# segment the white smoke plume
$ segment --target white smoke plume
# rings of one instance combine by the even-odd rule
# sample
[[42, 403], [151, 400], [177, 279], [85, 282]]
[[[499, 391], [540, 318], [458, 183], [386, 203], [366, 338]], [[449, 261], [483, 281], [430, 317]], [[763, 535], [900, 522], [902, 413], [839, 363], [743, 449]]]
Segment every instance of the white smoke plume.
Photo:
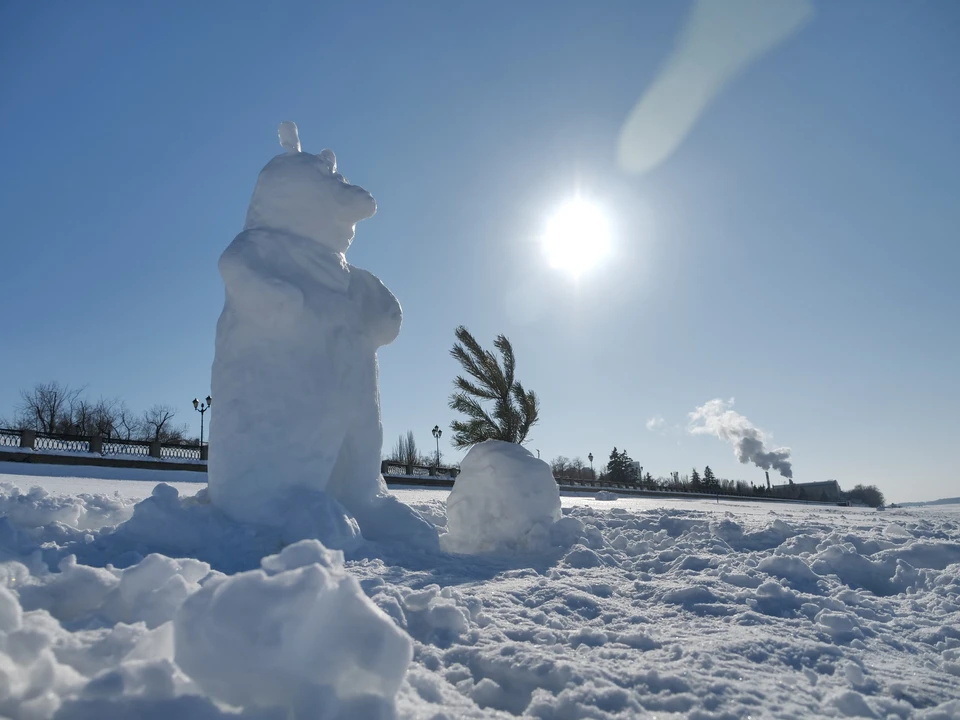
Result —
[[647, 420], [645, 425], [647, 430], [652, 432], [660, 429], [664, 427], [665, 422], [664, 418], [660, 416], [656, 416]]
[[729, 442], [734, 446], [736, 456], [741, 463], [746, 464], [752, 462], [761, 469], [778, 471], [782, 476], [789, 479], [793, 477], [792, 465], [790, 461], [791, 449], [785, 447], [767, 450], [765, 433], [753, 425], [746, 417], [729, 408], [735, 403], [732, 397], [728, 402], [718, 398], [709, 401], [689, 414], [690, 420], [687, 431], [692, 434], [712, 435]]

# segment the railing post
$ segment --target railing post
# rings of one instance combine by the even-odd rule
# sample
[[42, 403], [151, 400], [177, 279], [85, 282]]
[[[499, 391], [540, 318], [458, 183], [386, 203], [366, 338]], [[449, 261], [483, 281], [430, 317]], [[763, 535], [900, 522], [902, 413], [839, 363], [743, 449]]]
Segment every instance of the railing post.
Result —
[[89, 442], [89, 453], [103, 454], [103, 444], [104, 438], [99, 435], [90, 437]]
[[437, 475], [437, 468], [434, 466], [430, 466], [429, 472], [429, 476], [433, 477]]
[[411, 476], [414, 474], [413, 469], [413, 465], [408, 463], [405, 467], [406, 475]]
[[155, 440], [150, 442], [149, 449], [149, 456], [156, 458], [161, 458], [161, 441]]
[[208, 455], [209, 445], [202, 445], [200, 448], [200, 460], [205, 462], [208, 461]]
[[382, 460], [380, 469], [381, 475], [385, 475], [388, 474], [388, 461], [384, 460]]
[[35, 430], [23, 429], [20, 434], [20, 448], [26, 448], [33, 449], [35, 448], [36, 434]]

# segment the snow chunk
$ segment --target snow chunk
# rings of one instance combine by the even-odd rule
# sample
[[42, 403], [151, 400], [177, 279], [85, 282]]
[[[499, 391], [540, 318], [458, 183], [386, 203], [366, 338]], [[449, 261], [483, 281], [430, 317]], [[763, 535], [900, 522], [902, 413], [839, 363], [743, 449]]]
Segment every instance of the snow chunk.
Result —
[[80, 530], [94, 529], [123, 522], [131, 516], [133, 502], [101, 495], [82, 494], [77, 496], [53, 495], [41, 487], [35, 486], [23, 494], [16, 485], [4, 481], [0, 486], [0, 517], [8, 518], [12, 526], [18, 528], [31, 528], [42, 527], [57, 522]]
[[122, 571], [119, 582], [114, 592], [107, 598], [105, 610], [111, 619], [129, 623], [142, 621], [150, 628], [155, 628], [171, 619], [186, 597], [199, 589], [199, 581], [210, 572], [210, 565], [194, 559], [174, 559], [158, 554], [150, 554], [139, 563]]
[[30, 616], [24, 614], [15, 594], [0, 584], [0, 717], [17, 719], [50, 718], [60, 706], [59, 695], [76, 689], [82, 680], [76, 672], [58, 662], [51, 647], [52, 641], [51, 635], [29, 626]]
[[855, 638], [862, 638], [863, 634], [856, 619], [853, 614], [823, 610], [816, 616], [815, 621], [821, 631], [828, 635], [836, 642], [843, 643]]
[[884, 537], [896, 540], [909, 539], [913, 539], [914, 535], [907, 529], [895, 523], [891, 522], [885, 526], [882, 532]]
[[582, 545], [576, 545], [564, 556], [563, 560], [564, 564], [570, 567], [580, 569], [599, 567], [603, 564], [598, 555], [592, 550]]
[[499, 551], [537, 551], [549, 548], [551, 527], [561, 516], [561, 504], [558, 486], [547, 463], [536, 458], [520, 445], [489, 439], [471, 448], [461, 463], [461, 469], [447, 502], [447, 519], [448, 533], [442, 537], [443, 546], [447, 551], [469, 554]]
[[317, 540], [303, 540], [264, 560], [261, 569], [212, 580], [185, 601], [174, 619], [176, 661], [203, 690], [222, 702], [241, 707], [284, 707], [292, 717], [348, 718], [391, 716], [394, 700], [412, 656], [412, 641], [365, 595], [356, 579], [344, 571], [341, 553], [328, 551]]
[[781, 578], [789, 585], [797, 590], [813, 592], [817, 590], [819, 578], [802, 559], [792, 556], [775, 554], [761, 560], [758, 565], [758, 569], [771, 575]]
[[847, 690], [839, 693], [831, 697], [828, 701], [843, 715], [849, 717], [863, 717], [872, 718], [877, 717], [864, 698], [860, 693], [852, 690]]

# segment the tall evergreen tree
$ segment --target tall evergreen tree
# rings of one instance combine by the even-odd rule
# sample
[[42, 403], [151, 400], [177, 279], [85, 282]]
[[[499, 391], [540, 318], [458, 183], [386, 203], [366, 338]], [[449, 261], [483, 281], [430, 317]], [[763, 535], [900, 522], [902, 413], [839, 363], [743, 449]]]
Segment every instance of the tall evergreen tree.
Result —
[[712, 470], [709, 466], [706, 466], [703, 475], [703, 484], [706, 490], [713, 491], [719, 488], [719, 484]]
[[[493, 439], [520, 444], [526, 442], [530, 429], [538, 421], [539, 401], [534, 392], [525, 390], [520, 382], [515, 379], [515, 358], [512, 346], [504, 335], [499, 335], [493, 343], [502, 358], [498, 359], [492, 352], [484, 350], [464, 326], [456, 328], [457, 340], [450, 353], [461, 365], [469, 378], [458, 375], [454, 382], [456, 390], [450, 397], [449, 407], [466, 415], [466, 420], [455, 420], [450, 426], [454, 432], [453, 445], [461, 450], [485, 440]], [[493, 402], [490, 413], [483, 406], [484, 401]]]
[[691, 489], [695, 491], [699, 490], [701, 487], [701, 479], [699, 473], [696, 468], [694, 468], [691, 475], [690, 480]]
[[633, 466], [633, 462], [625, 450], [619, 451], [614, 447], [607, 465], [607, 471], [606, 478], [609, 482], [618, 483], [629, 483], [636, 480], [636, 472]]

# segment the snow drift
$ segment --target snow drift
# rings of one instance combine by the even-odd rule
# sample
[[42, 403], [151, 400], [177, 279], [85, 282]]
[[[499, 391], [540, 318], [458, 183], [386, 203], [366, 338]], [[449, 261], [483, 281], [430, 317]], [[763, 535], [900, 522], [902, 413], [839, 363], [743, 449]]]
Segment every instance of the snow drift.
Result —
[[[233, 523], [234, 534], [221, 536], [196, 529], [230, 520], [208, 501], [177, 497], [166, 485], [139, 504], [119, 495], [72, 497], [27, 490], [45, 479], [27, 476], [0, 488], [0, 717], [22, 720], [177, 718], [181, 720], [287, 720], [312, 702], [311, 717], [398, 718], [402, 720], [525, 717], [618, 719], [638, 717], [890, 717], [932, 720], [960, 717], [956, 688], [960, 667], [960, 517], [957, 508], [873, 511], [844, 508], [620, 497], [615, 504], [586, 497], [564, 497], [563, 517], [549, 527], [554, 548], [533, 554], [453, 555], [395, 544], [364, 543], [345, 558], [310, 539], [285, 547], [278, 534], [243, 539], [251, 527]], [[143, 553], [166, 524], [170, 548], [179, 534], [207, 540], [210, 558], [248, 571], [226, 576], [201, 560]], [[396, 491], [444, 528], [443, 491]], [[149, 519], [152, 531], [122, 531]], [[98, 515], [107, 526], [91, 528]]]

